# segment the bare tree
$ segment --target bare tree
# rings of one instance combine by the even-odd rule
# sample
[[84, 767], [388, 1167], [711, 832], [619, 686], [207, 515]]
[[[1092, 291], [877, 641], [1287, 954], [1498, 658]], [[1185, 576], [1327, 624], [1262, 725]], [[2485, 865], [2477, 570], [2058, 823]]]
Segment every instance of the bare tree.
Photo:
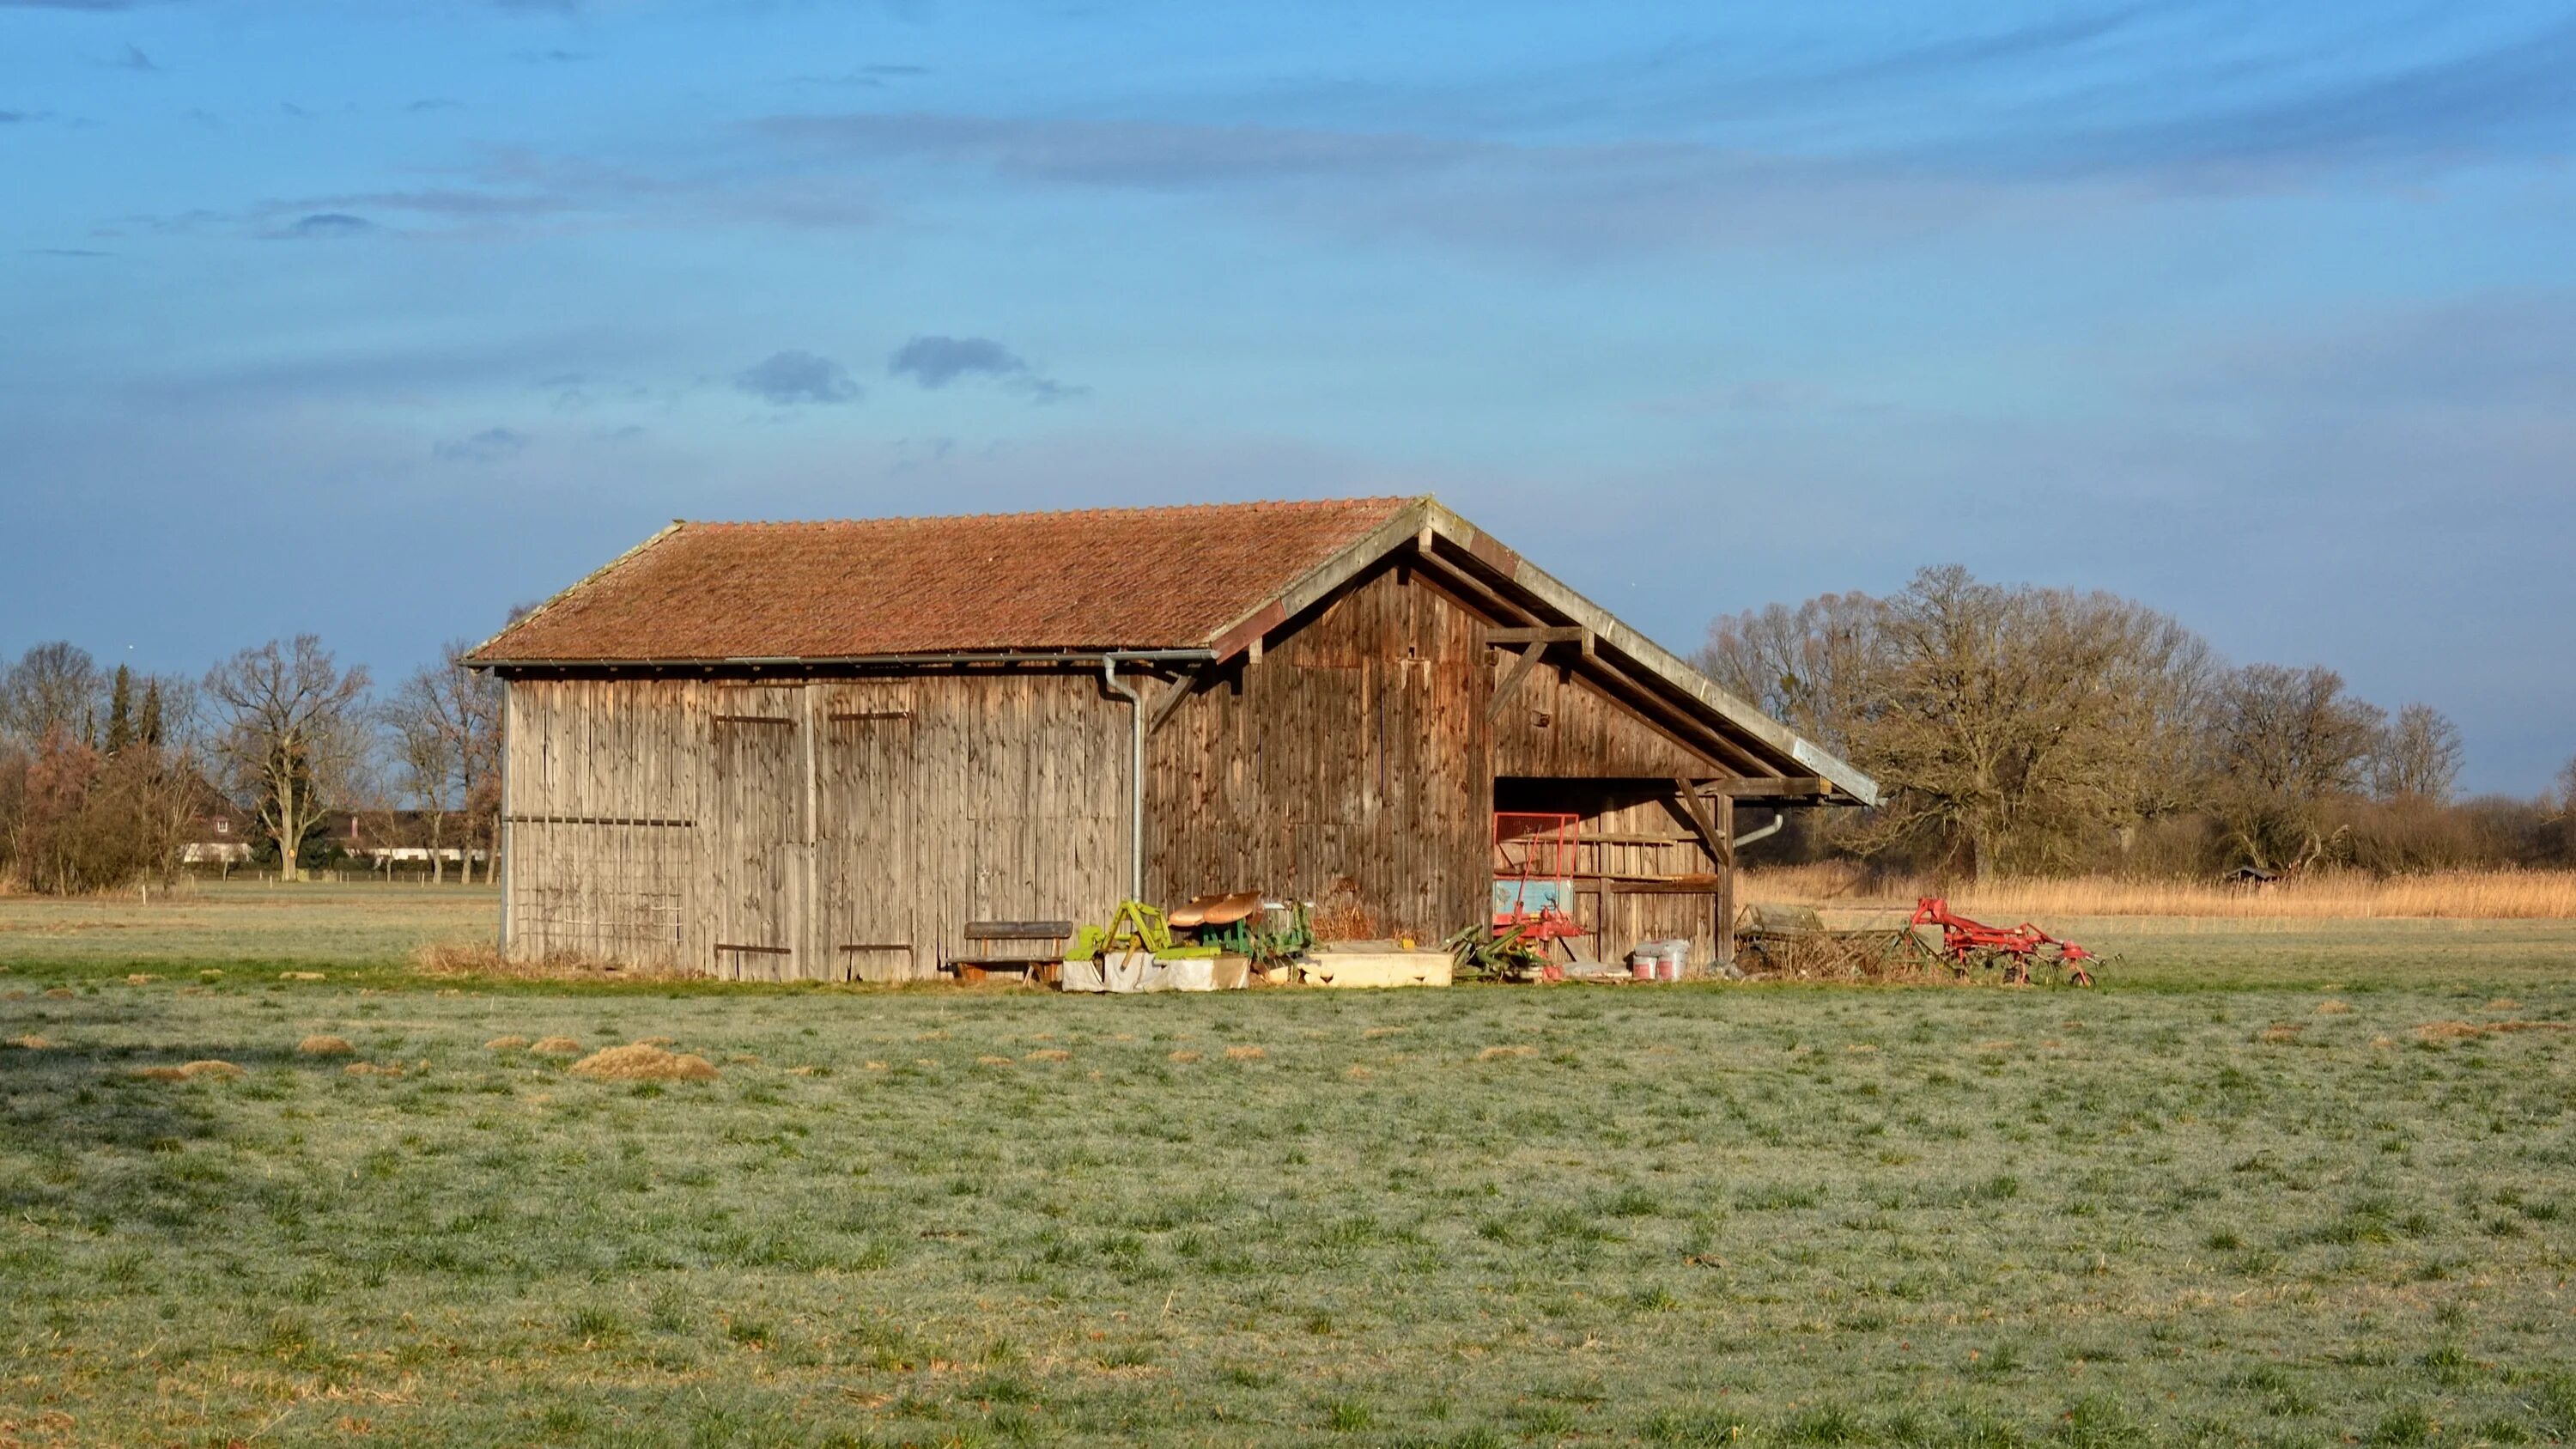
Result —
[[1984, 585], [1957, 568], [1928, 570], [1887, 604], [1884, 627], [1891, 675], [1888, 704], [1857, 737], [1864, 749], [1901, 786], [1884, 826], [1896, 832], [1930, 830], [1957, 843], [1979, 881], [2003, 868], [2036, 869], [2065, 866], [2088, 841], [2120, 832], [2166, 807], [2171, 792], [2172, 720], [2188, 711], [2200, 654], [2192, 635], [2161, 615], [2107, 594]]
[[406, 792], [432, 815], [433, 830], [443, 836], [448, 811], [464, 814], [462, 876], [470, 884], [476, 846], [496, 852], [502, 687], [497, 680], [467, 668], [463, 659], [472, 644], [457, 640], [446, 645], [439, 663], [424, 666], [407, 679], [387, 709]]
[[2139, 824], [2187, 806], [2192, 740], [2211, 671], [2205, 643], [2171, 618], [2108, 594], [1991, 585], [1955, 567], [1924, 571], [1900, 594], [1881, 600], [1858, 594], [1824, 595], [1792, 610], [1775, 606], [1715, 623], [1700, 662], [1715, 680], [1869, 769], [1891, 788], [1889, 803], [1858, 827], [1840, 826], [1856, 849], [1882, 850], [1913, 841], [1963, 863], [1981, 879], [2000, 869], [2061, 866], [2101, 841], [2126, 849]]
[[2248, 863], [2268, 869], [2305, 865], [2324, 854], [2323, 807], [2333, 799], [2357, 795], [2368, 780], [2370, 761], [2383, 736], [2385, 711], [2345, 694], [2342, 676], [2321, 666], [2297, 669], [2257, 663], [2226, 675], [2215, 694], [2209, 734], [2210, 761], [2214, 774], [2213, 807], [2233, 849]]
[[55, 732], [93, 747], [99, 746], [104, 680], [90, 653], [62, 640], [32, 647], [0, 676], [0, 732], [33, 747]]
[[415, 672], [383, 708], [382, 715], [393, 737], [394, 753], [402, 793], [428, 818], [427, 844], [433, 881], [443, 881], [448, 816], [462, 804], [457, 753], [451, 733], [441, 727], [441, 701], [436, 667], [430, 666]]
[[362, 765], [366, 746], [358, 725], [369, 680], [363, 665], [342, 671], [315, 635], [300, 635], [286, 648], [275, 641], [242, 652], [208, 673], [203, 688], [220, 721], [217, 746], [239, 792], [256, 800], [256, 814], [279, 848], [281, 881], [301, 880], [299, 852], [303, 842], [320, 825], [335, 790], [344, 789]]
[[2403, 706], [2383, 735], [2371, 759], [2372, 792], [2382, 801], [2449, 804], [2462, 762], [2463, 748], [2458, 730], [2446, 716], [2428, 704], [2412, 703]]
[[1778, 604], [1714, 621], [1696, 663], [1720, 685], [1826, 747], [1849, 754], [1853, 729], [1876, 706], [1884, 674], [1879, 653], [1881, 602], [1858, 592], [1821, 595], [1791, 609]]

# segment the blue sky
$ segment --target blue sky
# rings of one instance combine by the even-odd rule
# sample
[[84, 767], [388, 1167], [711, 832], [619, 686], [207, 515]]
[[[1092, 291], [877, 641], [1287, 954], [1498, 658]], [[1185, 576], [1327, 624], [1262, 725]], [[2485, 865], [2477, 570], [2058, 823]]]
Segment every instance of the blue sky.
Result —
[[2117, 589], [2180, 615], [2236, 660], [2332, 664], [2376, 702], [2432, 701], [2464, 727], [2472, 788], [2533, 793], [2576, 745], [2576, 11], [2565, 6], [2116, 4], [2069, 6], [966, 5], [624, 0], [0, 0], [0, 534], [0, 650], [59, 635], [154, 668], [194, 670], [242, 643], [311, 628], [388, 678], [577, 576], [672, 517], [803, 517], [1430, 490], [1671, 645], [1693, 647], [1712, 614], [1839, 589], [1892, 590], [1923, 564], [1958, 561], [1991, 578]]

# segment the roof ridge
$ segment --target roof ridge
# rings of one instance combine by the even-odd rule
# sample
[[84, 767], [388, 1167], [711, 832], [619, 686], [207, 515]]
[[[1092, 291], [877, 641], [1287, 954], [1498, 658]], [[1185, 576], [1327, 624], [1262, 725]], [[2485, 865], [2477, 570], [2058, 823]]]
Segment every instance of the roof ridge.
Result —
[[962, 523], [1044, 519], [1053, 520], [1199, 514], [1230, 510], [1262, 509], [1305, 510], [1349, 506], [1403, 506], [1430, 500], [1434, 495], [1423, 493], [1112, 506], [1065, 509], [1034, 509], [978, 513], [891, 515], [828, 518], [740, 519], [678, 519], [673, 522], [681, 528], [698, 529], [880, 525], [911, 523]]

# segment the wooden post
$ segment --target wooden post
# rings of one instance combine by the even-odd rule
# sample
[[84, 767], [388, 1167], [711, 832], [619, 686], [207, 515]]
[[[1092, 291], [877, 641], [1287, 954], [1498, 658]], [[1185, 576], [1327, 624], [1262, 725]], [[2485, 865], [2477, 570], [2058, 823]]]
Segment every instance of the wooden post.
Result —
[[1696, 783], [1688, 778], [1675, 777], [1677, 805], [1709, 854], [1717, 884], [1714, 900], [1713, 945], [1711, 970], [1721, 974], [1733, 961], [1732, 929], [1735, 905], [1734, 799], [1730, 794], [1703, 795]]
[[[512, 862], [510, 818], [513, 812], [511, 758], [514, 740], [512, 721], [516, 703], [509, 678], [502, 676], [499, 816], [491, 838], [496, 859], [487, 864], [487, 877], [500, 885], [499, 935], [498, 948], [503, 959], [509, 958], [512, 945], [512, 921], [511, 898], [515, 873]], [[466, 857], [466, 883], [470, 885], [470, 836]]]
[[801, 709], [803, 798], [801, 838], [802, 869], [800, 927], [787, 938], [796, 941], [804, 959], [796, 962], [797, 975], [805, 979], [822, 979], [836, 962], [826, 938], [818, 877], [818, 818], [819, 796], [816, 696], [823, 686], [810, 679], [799, 687]]
[[1722, 848], [1722, 857], [1717, 866], [1718, 886], [1714, 901], [1715, 921], [1712, 972], [1722, 976], [1734, 962], [1733, 924], [1736, 912], [1736, 878], [1734, 800], [1732, 796], [1720, 795], [1709, 802], [1714, 833]]

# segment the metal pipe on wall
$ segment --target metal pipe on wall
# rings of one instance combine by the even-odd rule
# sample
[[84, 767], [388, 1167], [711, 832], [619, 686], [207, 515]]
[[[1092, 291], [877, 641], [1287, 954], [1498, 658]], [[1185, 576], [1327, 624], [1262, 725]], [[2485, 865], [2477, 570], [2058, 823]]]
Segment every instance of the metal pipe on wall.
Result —
[[1755, 831], [1738, 835], [1734, 838], [1733, 845], [1739, 849], [1744, 846], [1759, 841], [1779, 832], [1785, 826], [1786, 812], [1775, 810], [1772, 821]]
[[1142, 899], [1144, 794], [1144, 714], [1142, 698], [1134, 689], [1120, 682], [1114, 672], [1123, 655], [1105, 652], [1100, 659], [1104, 687], [1129, 703], [1131, 716], [1130, 809], [1130, 846], [1131, 862], [1129, 899]]

